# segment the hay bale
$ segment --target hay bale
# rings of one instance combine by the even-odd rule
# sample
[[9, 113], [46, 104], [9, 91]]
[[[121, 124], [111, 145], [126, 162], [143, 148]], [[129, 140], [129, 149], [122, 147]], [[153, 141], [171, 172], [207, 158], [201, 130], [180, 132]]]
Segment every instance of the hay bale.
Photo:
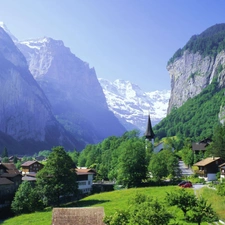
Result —
[[104, 225], [103, 221], [104, 215], [104, 208], [102, 207], [84, 207], [82, 208], [53, 208], [52, 221], [52, 225]]

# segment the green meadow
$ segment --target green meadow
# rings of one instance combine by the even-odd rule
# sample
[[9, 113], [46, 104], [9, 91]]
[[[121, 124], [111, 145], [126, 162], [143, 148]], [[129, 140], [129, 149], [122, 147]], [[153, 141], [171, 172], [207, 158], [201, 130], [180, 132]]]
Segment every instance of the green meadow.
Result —
[[[180, 187], [174, 186], [167, 186], [165, 187], [156, 187], [140, 188], [134, 189], [136, 188], [120, 190], [110, 192], [106, 192], [89, 196], [83, 199], [78, 202], [74, 202], [66, 204], [65, 207], [97, 207], [99, 206], [104, 207], [105, 214], [109, 215], [113, 214], [117, 210], [127, 209], [129, 201], [136, 192], [137, 192], [156, 198], [160, 201], [164, 202], [165, 198], [167, 192], [175, 191]], [[8, 219], [0, 224], [7, 225], [50, 225], [52, 216], [52, 209], [49, 208], [42, 212], [37, 212], [29, 214], [25, 214]], [[219, 215], [225, 214], [225, 203], [222, 204], [223, 211], [220, 206], [221, 197], [214, 199], [210, 197], [215, 196], [210, 193], [215, 190], [205, 188], [198, 192], [198, 194], [205, 195], [207, 199], [211, 202], [213, 206], [216, 211], [218, 210]], [[188, 223], [183, 220], [184, 219], [183, 214], [181, 210], [175, 207], [170, 207], [169, 210], [174, 214], [172, 215], [176, 215], [180, 222], [184, 225], [191, 225], [195, 223]], [[209, 223], [200, 223], [203, 225], [207, 225]], [[187, 191], [193, 191], [193, 189], [187, 189]], [[208, 190], [210, 194], [206, 194]]]

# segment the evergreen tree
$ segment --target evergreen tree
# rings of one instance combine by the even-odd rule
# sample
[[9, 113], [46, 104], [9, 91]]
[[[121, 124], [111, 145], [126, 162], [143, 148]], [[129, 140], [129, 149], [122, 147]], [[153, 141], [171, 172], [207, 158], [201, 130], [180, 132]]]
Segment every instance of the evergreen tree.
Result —
[[4, 157], [8, 157], [8, 151], [6, 147], [4, 147], [1, 157], [4, 158]]
[[221, 157], [224, 161], [225, 159], [225, 126], [220, 124], [215, 129], [213, 135], [212, 142], [208, 148], [212, 155], [216, 157]]

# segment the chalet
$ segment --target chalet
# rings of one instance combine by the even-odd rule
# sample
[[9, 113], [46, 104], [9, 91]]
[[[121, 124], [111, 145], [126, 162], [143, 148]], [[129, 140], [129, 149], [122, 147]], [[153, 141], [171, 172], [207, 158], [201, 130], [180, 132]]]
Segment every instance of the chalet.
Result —
[[22, 173], [23, 175], [27, 174], [36, 173], [42, 169], [45, 166], [37, 161], [28, 161], [26, 162], [21, 165], [22, 169]]
[[91, 193], [93, 181], [95, 174], [96, 176], [96, 171], [94, 169], [80, 168], [76, 168], [77, 180], [78, 186], [78, 188], [83, 194], [87, 194]]
[[200, 178], [204, 178], [207, 182], [208, 181], [216, 180], [216, 175], [219, 171], [219, 167], [223, 162], [223, 160], [219, 157], [211, 157], [204, 159], [194, 164], [194, 166], [197, 166], [198, 168], [198, 170], [194, 172], [199, 175]]
[[13, 163], [0, 163], [0, 204], [4, 204], [7, 201], [12, 201], [14, 195], [22, 181], [22, 176], [20, 172], [18, 170]]
[[204, 153], [206, 151], [206, 147], [210, 144], [212, 140], [210, 138], [206, 138], [208, 139], [205, 139], [199, 142], [192, 143], [192, 149], [195, 154], [199, 154], [200, 152]]

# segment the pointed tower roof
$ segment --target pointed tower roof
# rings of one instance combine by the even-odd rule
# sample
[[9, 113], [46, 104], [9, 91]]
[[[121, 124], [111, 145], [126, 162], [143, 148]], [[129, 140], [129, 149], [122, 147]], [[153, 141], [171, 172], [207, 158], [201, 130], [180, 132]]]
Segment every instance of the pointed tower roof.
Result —
[[150, 113], [148, 116], [148, 121], [147, 128], [145, 134], [146, 139], [150, 140], [153, 139], [154, 139], [155, 135], [153, 131], [150, 118]]

